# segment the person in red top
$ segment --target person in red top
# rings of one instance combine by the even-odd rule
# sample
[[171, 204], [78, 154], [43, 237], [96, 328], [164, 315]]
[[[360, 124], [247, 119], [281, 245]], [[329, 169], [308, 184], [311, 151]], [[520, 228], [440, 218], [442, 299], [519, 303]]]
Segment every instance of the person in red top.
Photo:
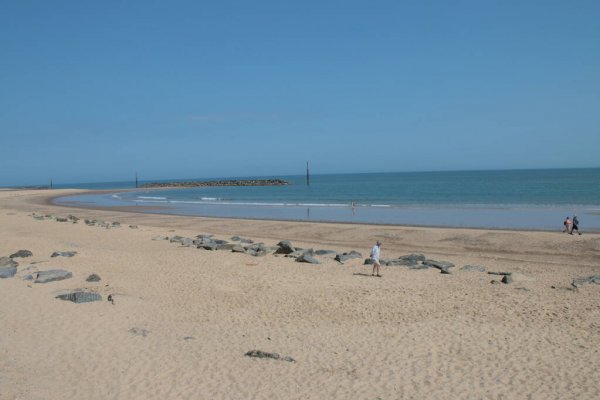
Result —
[[564, 228], [563, 232], [568, 232], [566, 233], [572, 234], [572, 229], [573, 225], [571, 220], [570, 217], [567, 216], [563, 224], [565, 228]]

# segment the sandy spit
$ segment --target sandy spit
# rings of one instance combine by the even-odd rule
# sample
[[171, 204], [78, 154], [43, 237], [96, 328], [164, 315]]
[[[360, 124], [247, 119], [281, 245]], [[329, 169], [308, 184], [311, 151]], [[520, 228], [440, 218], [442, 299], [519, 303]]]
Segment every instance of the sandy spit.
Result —
[[[343, 399], [600, 399], [600, 285], [585, 285], [575, 290], [570, 285], [574, 278], [600, 274], [600, 233], [571, 236], [557, 232], [502, 231], [242, 220], [140, 214], [121, 210], [98, 210], [58, 207], [47, 203], [50, 196], [75, 190], [0, 191], [0, 258], [22, 249], [30, 250], [34, 256], [13, 259], [19, 263], [15, 277], [0, 280], [0, 400], [9, 399]], [[207, 233], [228, 241], [234, 234], [272, 245], [285, 238], [304, 248], [359, 251], [366, 257], [375, 240], [383, 241], [382, 258], [393, 258], [416, 252], [457, 265], [448, 276], [435, 269], [411, 270], [405, 267], [382, 267], [383, 278], [370, 277], [371, 270], [358, 259], [342, 264], [323, 256], [319, 265], [302, 264], [281, 256], [253, 257], [245, 254], [202, 250], [153, 239], [156, 235], [193, 237]], [[80, 304], [54, 299], [57, 294], [76, 288], [101, 294], [103, 301]], [[39, 285], [23, 277], [57, 267], [73, 272], [73, 278]], [[465, 265], [483, 265], [487, 271], [513, 271], [513, 284], [490, 284], [497, 276], [460, 269]], [[292, 357], [296, 362], [244, 357], [245, 352], [256, 349]], [[32, 214], [66, 217], [69, 213], [82, 219], [77, 223], [33, 219]], [[85, 218], [120, 223], [121, 227], [109, 229], [83, 224]], [[77, 251], [75, 257], [49, 257], [55, 251]], [[102, 277], [100, 282], [85, 281], [92, 272]]]

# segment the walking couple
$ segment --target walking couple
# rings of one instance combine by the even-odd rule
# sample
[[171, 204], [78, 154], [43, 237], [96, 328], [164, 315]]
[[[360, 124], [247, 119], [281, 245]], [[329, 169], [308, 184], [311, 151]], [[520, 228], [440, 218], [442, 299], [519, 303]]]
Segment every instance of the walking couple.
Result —
[[581, 233], [578, 227], [579, 223], [578, 219], [576, 215], [575, 214], [572, 220], [567, 216], [563, 224], [564, 226], [563, 232], [567, 232], [567, 233], [572, 235], [574, 230], [576, 230], [580, 236], [582, 234]]

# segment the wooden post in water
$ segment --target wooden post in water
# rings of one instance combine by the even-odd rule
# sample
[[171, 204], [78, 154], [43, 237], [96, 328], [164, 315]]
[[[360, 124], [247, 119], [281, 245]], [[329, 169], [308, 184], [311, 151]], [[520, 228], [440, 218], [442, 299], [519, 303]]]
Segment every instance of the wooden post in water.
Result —
[[50, 189], [53, 189], [53, 183], [51, 178], [50, 181]]
[[309, 164], [307, 160], [306, 175], [306, 182], [307, 186], [310, 186], [309, 168]]
[[135, 187], [138, 188], [138, 174], [136, 170], [135, 177]]

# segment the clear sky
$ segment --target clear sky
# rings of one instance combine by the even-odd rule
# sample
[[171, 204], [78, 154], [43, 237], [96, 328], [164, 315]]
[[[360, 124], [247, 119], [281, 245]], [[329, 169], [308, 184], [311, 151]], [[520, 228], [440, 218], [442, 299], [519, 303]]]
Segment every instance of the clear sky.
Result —
[[308, 160], [314, 173], [575, 167], [600, 167], [600, 1], [449, 1], [94, 1], [0, 0], [0, 186], [76, 182], [129, 180], [137, 170], [142, 179], [153, 179], [302, 174]]

